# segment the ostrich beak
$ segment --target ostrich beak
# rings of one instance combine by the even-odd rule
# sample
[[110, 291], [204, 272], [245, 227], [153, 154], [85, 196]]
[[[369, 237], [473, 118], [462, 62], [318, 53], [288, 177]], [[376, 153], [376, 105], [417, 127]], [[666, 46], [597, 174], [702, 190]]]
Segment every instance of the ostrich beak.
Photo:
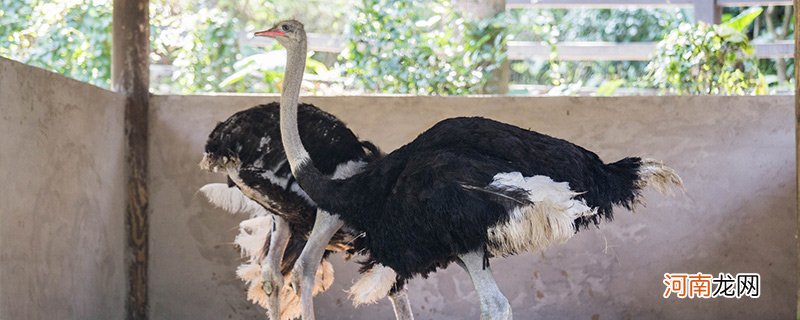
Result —
[[274, 37], [278, 36], [285, 35], [285, 32], [280, 31], [278, 31], [277, 26], [270, 29], [256, 32], [255, 31], [254, 36], [269, 37]]

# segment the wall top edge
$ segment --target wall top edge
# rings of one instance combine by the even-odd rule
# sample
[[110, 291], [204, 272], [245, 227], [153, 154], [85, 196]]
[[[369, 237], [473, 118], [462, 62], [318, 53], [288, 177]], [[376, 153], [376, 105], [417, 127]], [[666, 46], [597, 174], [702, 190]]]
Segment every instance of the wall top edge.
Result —
[[[463, 99], [612, 99], [641, 99], [645, 98], [666, 99], [750, 99], [783, 98], [794, 97], [794, 94], [778, 94], [772, 95], [750, 96], [716, 95], [660, 95], [614, 96], [545, 96], [529, 95], [525, 96], [507, 95], [479, 95], [457, 96], [433, 96], [390, 94], [361, 94], [357, 95], [302, 95], [301, 98], [318, 99], [341, 99], [354, 98], [358, 99], [369, 98], [392, 99], [402, 98], [423, 99], [450, 99], [454, 100]], [[152, 95], [152, 97], [157, 98], [177, 99], [184, 98], [214, 98], [218, 97], [239, 98], [271, 98], [278, 99], [281, 95], [275, 94], [224, 93], [198, 93], [184, 95], [178, 94]]]

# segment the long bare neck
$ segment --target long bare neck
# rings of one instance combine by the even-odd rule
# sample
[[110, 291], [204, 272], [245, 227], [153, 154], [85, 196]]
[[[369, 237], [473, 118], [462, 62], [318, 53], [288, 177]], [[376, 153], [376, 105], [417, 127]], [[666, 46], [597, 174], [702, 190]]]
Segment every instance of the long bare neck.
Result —
[[310, 157], [303, 145], [299, 134], [297, 118], [297, 109], [305, 64], [306, 46], [305, 40], [295, 48], [287, 48], [287, 60], [285, 68], [283, 91], [280, 100], [280, 125], [282, 141], [292, 172], [296, 175], [300, 165], [309, 161]]
[[284, 86], [280, 101], [280, 126], [282, 141], [291, 170], [300, 185], [313, 201], [319, 203], [338, 190], [332, 187], [331, 179], [323, 174], [315, 167], [311, 158], [302, 143], [298, 128], [297, 111], [300, 91], [305, 64], [306, 52], [306, 44], [305, 41], [293, 48], [287, 48], [287, 61], [284, 78]]

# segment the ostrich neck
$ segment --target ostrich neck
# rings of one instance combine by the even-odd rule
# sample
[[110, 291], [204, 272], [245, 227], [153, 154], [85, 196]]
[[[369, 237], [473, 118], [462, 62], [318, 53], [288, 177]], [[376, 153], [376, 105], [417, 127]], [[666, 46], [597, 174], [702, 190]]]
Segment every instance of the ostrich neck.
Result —
[[297, 110], [306, 57], [306, 43], [304, 42], [293, 48], [287, 48], [287, 60], [284, 78], [284, 86], [280, 101], [280, 128], [283, 146], [292, 172], [300, 185], [310, 198], [318, 203], [337, 189], [331, 187], [331, 179], [323, 174], [315, 167], [311, 158], [302, 143], [298, 129]]
[[299, 167], [310, 160], [309, 154], [304, 147], [300, 138], [297, 119], [297, 109], [302, 80], [305, 64], [305, 52], [306, 50], [305, 41], [296, 48], [287, 48], [287, 60], [285, 68], [284, 81], [284, 85], [280, 101], [280, 126], [282, 141], [292, 173], [296, 175]]

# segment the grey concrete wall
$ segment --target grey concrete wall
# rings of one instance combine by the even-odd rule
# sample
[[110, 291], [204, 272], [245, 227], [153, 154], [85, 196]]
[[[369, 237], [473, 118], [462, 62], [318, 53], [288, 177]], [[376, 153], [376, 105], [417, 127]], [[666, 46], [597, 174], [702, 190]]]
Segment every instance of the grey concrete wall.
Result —
[[[461, 115], [481, 115], [564, 138], [597, 152], [608, 162], [632, 154], [665, 160], [683, 176], [689, 193], [672, 198], [647, 191], [649, 205], [633, 214], [620, 211], [615, 221], [594, 230], [581, 231], [570, 242], [540, 253], [493, 260], [497, 283], [511, 301], [517, 319], [543, 318], [548, 319], [785, 319], [794, 317], [797, 286], [793, 96], [776, 97], [691, 97], [551, 98], [529, 97], [480, 98], [406, 97], [334, 97], [305, 99], [342, 118], [363, 138], [370, 139], [389, 152], [441, 119]], [[239, 220], [208, 206], [195, 192], [201, 185], [223, 179], [197, 170], [204, 142], [213, 125], [237, 111], [276, 97], [224, 96], [155, 96], [151, 115], [151, 190], [152, 194], [150, 295], [152, 319], [253, 319], [264, 312], [245, 301], [244, 285], [233, 277], [238, 255], [231, 244]], [[456, 266], [426, 278], [410, 282], [411, 301], [418, 319], [477, 319], [478, 300], [465, 273]], [[762, 277], [762, 297], [758, 299], [664, 300], [663, 273], [759, 272]], [[353, 309], [344, 292], [355, 278], [355, 264], [335, 259], [336, 279], [334, 287], [316, 299], [320, 319], [392, 319], [391, 306], [386, 302]]]
[[122, 319], [124, 314], [125, 279], [123, 250], [124, 246], [123, 103], [122, 99], [111, 92], [32, 67], [0, 58], [0, 180], [3, 186], [0, 196], [0, 319]]

